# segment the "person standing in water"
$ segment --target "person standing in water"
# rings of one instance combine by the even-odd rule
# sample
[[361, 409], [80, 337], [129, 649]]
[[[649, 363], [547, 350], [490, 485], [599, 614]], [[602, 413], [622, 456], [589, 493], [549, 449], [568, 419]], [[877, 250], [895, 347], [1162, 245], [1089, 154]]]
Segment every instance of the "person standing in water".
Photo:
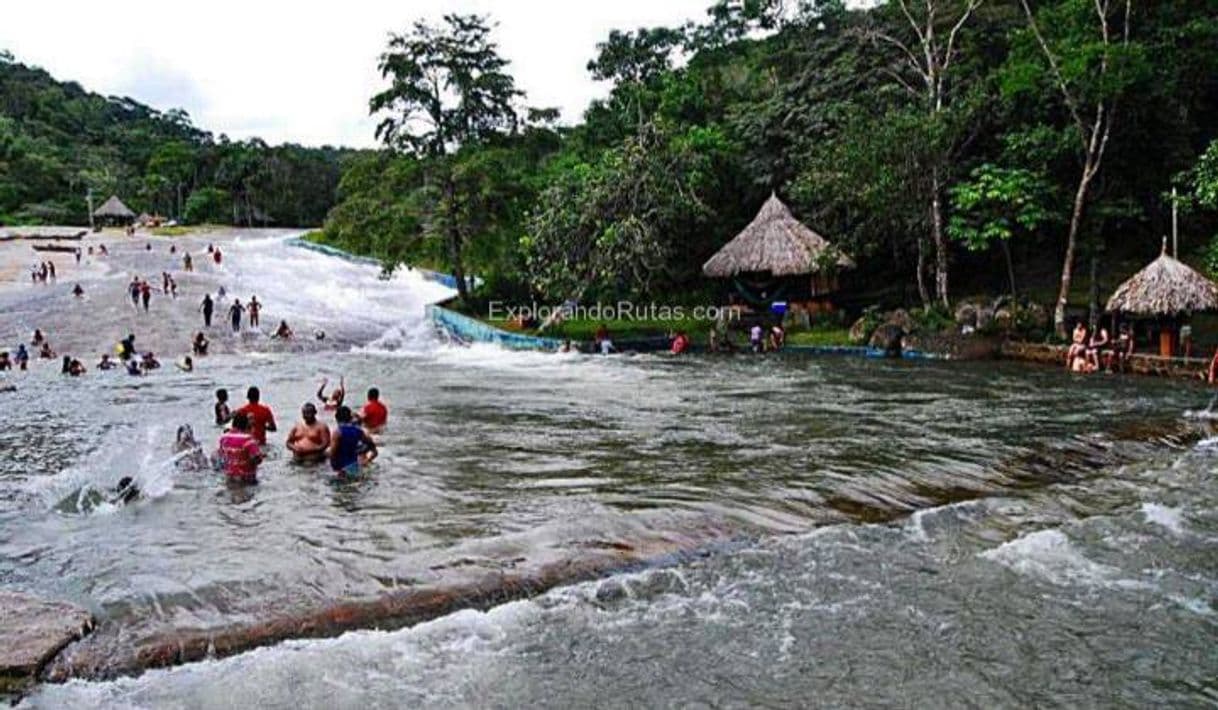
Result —
[[331, 468], [339, 479], [351, 480], [359, 477], [361, 467], [370, 464], [378, 455], [376, 444], [364, 430], [353, 422], [353, 415], [349, 407], [340, 406], [335, 413], [337, 425], [331, 437], [329, 456]]
[[334, 411], [344, 404], [345, 396], [345, 382], [344, 378], [340, 376], [340, 382], [338, 387], [332, 389], [329, 397], [325, 393], [325, 388], [328, 383], [328, 379], [323, 379], [317, 391], [317, 397], [323, 404], [325, 411]]
[[118, 353], [121, 360], [126, 361], [132, 358], [135, 353], [135, 336], [132, 334], [128, 334], [125, 338], [121, 340], [118, 346]]
[[256, 295], [252, 295], [247, 305], [247, 307], [249, 318], [249, 325], [253, 328], [257, 328], [259, 325], [259, 314], [262, 304], [256, 300]]
[[226, 389], [220, 388], [215, 391], [216, 401], [213, 407], [216, 426], [222, 426], [228, 423], [232, 419], [232, 414], [228, 404], [229, 395]]
[[330, 444], [331, 437], [329, 427], [317, 420], [317, 410], [314, 404], [308, 402], [303, 405], [301, 410], [302, 420], [293, 427], [286, 440], [286, 446], [292, 453], [295, 460], [299, 462], [316, 462], [322, 460], [327, 454]]
[[380, 400], [379, 388], [371, 387], [367, 392], [367, 400], [359, 417], [359, 422], [370, 432], [374, 433], [382, 429], [387, 422], [388, 412], [387, 408]]
[[214, 310], [214, 302], [212, 299], [210, 294], [205, 294], [200, 309], [203, 315], [205, 327], [210, 327]]
[[29, 355], [28, 351], [23, 343], [19, 343], [14, 356], [14, 361], [17, 365], [19, 370], [26, 371], [28, 367]]
[[145, 312], [149, 311], [149, 304], [152, 290], [150, 285], [146, 280], [141, 282], [140, 287], [140, 294]]
[[231, 322], [232, 331], [236, 333], [240, 331], [241, 323], [241, 314], [245, 309], [239, 300], [235, 298], [229, 309], [229, 314]]
[[183, 265], [184, 271], [189, 272], [193, 272], [193, 259], [189, 253], [183, 253]]
[[258, 387], [250, 387], [247, 391], [247, 404], [243, 406], [234, 413], [234, 420], [237, 415], [244, 413], [248, 418], [252, 435], [260, 445], [266, 445], [266, 432], [277, 432], [277, 427], [272, 410], [268, 407], [260, 403], [260, 391]]
[[249, 416], [241, 411], [234, 415], [232, 420], [233, 426], [218, 439], [219, 456], [224, 472], [230, 481], [248, 484], [257, 483], [257, 469], [264, 458], [257, 438], [251, 432], [251, 422]]

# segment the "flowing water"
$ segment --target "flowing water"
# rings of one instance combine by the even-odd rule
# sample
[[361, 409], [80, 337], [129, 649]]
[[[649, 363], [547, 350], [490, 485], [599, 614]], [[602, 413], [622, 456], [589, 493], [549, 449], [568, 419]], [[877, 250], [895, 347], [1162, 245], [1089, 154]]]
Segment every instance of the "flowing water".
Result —
[[[179, 274], [179, 300], [156, 295], [147, 314], [133, 308], [122, 290], [130, 275], [175, 267], [165, 239], [119, 245], [77, 270], [62, 264], [59, 285], [0, 290], [0, 342], [11, 345], [41, 326], [59, 351], [95, 357], [129, 331], [168, 366], [141, 379], [114, 371], [67, 379], [49, 362], [8, 378], [18, 391], [0, 395], [6, 422], [0, 434], [0, 585], [81, 603], [98, 615], [94, 652], [118, 657], [168, 629], [222, 629], [325, 605], [561, 563], [594, 550], [654, 546], [681, 552], [602, 578], [389, 631], [357, 630], [331, 639], [303, 639], [130, 677], [42, 685], [24, 702], [30, 706], [220, 707], [515, 706], [1201, 706], [1218, 704], [1217, 445], [1184, 414], [1211, 399], [1197, 384], [1091, 375], [1089, 379], [1008, 363], [911, 363], [842, 358], [591, 357], [449, 347], [422, 321], [422, 305], [447, 293], [409, 271], [383, 280], [375, 269], [287, 246], [284, 233], [216, 234], [224, 265], [205, 263], [200, 239], [176, 240], [196, 252], [196, 274]], [[357, 402], [366, 386], [379, 386], [392, 411], [380, 458], [365, 481], [340, 486], [277, 452], [263, 467], [257, 488], [230, 489], [211, 471], [182, 470], [171, 445], [181, 423], [213, 442], [212, 391], [226, 386], [238, 402], [247, 385], [259, 385], [285, 431], [322, 378], [343, 376]], [[187, 375], [167, 365], [200, 326], [198, 298], [221, 283], [244, 301], [253, 292], [265, 303], [263, 331], [286, 319], [303, 338], [283, 344], [249, 331], [234, 336], [220, 317], [210, 330], [214, 352]], [[144, 496], [128, 506], [105, 502], [116, 481], [133, 475]], [[67, 294], [76, 279], [87, 289], [83, 301]]]

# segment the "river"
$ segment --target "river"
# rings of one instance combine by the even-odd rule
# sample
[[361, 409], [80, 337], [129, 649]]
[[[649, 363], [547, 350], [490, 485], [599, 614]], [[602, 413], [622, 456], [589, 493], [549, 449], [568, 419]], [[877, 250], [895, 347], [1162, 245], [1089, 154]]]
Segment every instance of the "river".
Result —
[[[286, 233], [253, 231], [112, 243], [110, 256], [62, 266], [58, 284], [0, 289], [0, 341], [10, 347], [41, 326], [57, 348], [90, 364], [129, 331], [167, 366], [141, 379], [115, 371], [68, 379], [52, 361], [6, 378], [18, 391], [0, 395], [6, 422], [0, 437], [0, 585], [87, 606], [101, 621], [84, 654], [113, 660], [168, 634], [254, 624], [342, 601], [485, 579], [577, 559], [595, 550], [656, 549], [648, 564], [450, 613], [404, 628], [354, 630], [335, 638], [294, 639], [247, 652], [131, 675], [119, 664], [39, 687], [22, 702], [29, 707], [428, 707], [881, 706], [949, 707], [1215, 705], [1218, 701], [1217, 446], [1182, 415], [1209, 402], [1201, 385], [1131, 377], [1081, 376], [1015, 363], [894, 362], [840, 357], [701, 357], [557, 355], [447, 346], [423, 322], [422, 305], [448, 293], [412, 271], [382, 278], [377, 269], [289, 246]], [[357, 403], [368, 386], [379, 386], [392, 414], [368, 480], [341, 486], [275, 452], [254, 489], [230, 490], [214, 473], [178, 470], [170, 453], [175, 430], [186, 423], [211, 446], [213, 390], [225, 386], [238, 403], [247, 385], [258, 385], [280, 419], [280, 438], [322, 379], [342, 376]], [[302, 337], [284, 344], [255, 331], [233, 336], [221, 317], [209, 331], [215, 352], [186, 374], [169, 365], [201, 326], [197, 301], [219, 284], [244, 301], [254, 292], [264, 304], [263, 332], [285, 318]], [[178, 273], [179, 299], [155, 295], [148, 314], [132, 307], [123, 290], [132, 273], [156, 275], [166, 268]], [[122, 475], [134, 475], [145, 496], [130, 505], [86, 505], [89, 490], [107, 491]], [[170, 242], [195, 253], [196, 273], [182, 274]], [[223, 265], [204, 260], [206, 239], [222, 246]], [[67, 293], [79, 280], [85, 299]]]

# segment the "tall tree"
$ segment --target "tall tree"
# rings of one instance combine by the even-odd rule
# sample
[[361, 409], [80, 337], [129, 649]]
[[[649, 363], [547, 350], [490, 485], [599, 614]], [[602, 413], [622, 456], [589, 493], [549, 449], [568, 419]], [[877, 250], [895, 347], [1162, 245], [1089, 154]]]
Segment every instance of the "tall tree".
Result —
[[513, 103], [523, 95], [506, 72], [507, 61], [499, 55], [497, 46], [490, 39], [491, 25], [481, 16], [448, 14], [440, 26], [417, 21], [407, 33], [392, 35], [378, 65], [383, 78], [390, 80], [390, 86], [370, 99], [371, 113], [387, 113], [376, 129], [376, 135], [390, 148], [406, 151], [427, 161], [425, 169], [434, 228], [442, 234], [461, 299], [468, 297], [462, 254], [465, 232], [459, 216], [469, 212], [460, 206], [470, 200], [461, 192], [472, 189], [468, 180], [457, 180], [454, 162], [450, 159], [459, 148], [486, 140], [503, 131], [515, 129], [519, 120]]
[[627, 112], [634, 112], [636, 134], [641, 135], [648, 121], [645, 104], [646, 90], [656, 79], [671, 69], [673, 53], [680, 47], [684, 37], [680, 30], [662, 27], [650, 28], [641, 28], [634, 32], [611, 31], [609, 37], [597, 45], [597, 57], [588, 63], [587, 69], [597, 81], [614, 81], [614, 96], [622, 102]]
[[1112, 133], [1118, 102], [1124, 88], [1123, 65], [1130, 43], [1132, 0], [1061, 0], [1034, 7], [1030, 0], [1020, 0], [1040, 61], [1030, 61], [1029, 56], [1015, 56], [1015, 75], [1034, 82], [1051, 84], [1060, 96], [1070, 117], [1081, 165], [1075, 189], [1054, 315], [1055, 329], [1059, 337], [1066, 337], [1065, 312], [1072, 282], [1076, 251], [1094, 181], [1100, 173]]
[[[878, 44], [892, 48], [895, 52], [894, 63], [884, 72], [921, 105], [932, 122], [941, 123], [956, 94], [960, 93], [960, 82], [952, 70], [957, 59], [961, 32], [984, 0], [924, 0], [920, 3], [909, 0], [890, 0], [887, 7], [890, 13], [898, 13], [904, 25], [901, 32], [873, 25], [864, 34]], [[944, 194], [958, 143], [946, 135], [941, 135], [939, 150], [926, 168], [929, 174], [928, 204], [931, 239], [935, 248], [935, 300], [945, 308], [949, 307], [948, 250], [944, 212]]]

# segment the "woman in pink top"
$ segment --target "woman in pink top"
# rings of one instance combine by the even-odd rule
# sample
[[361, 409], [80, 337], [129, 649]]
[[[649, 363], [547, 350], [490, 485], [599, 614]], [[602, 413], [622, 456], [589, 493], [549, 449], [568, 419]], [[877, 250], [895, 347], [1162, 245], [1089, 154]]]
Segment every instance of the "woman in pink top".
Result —
[[248, 415], [240, 411], [233, 416], [231, 429], [223, 434], [219, 440], [219, 454], [225, 474], [232, 480], [244, 483], [257, 483], [257, 468], [263, 459], [259, 444], [250, 433], [250, 423]]

